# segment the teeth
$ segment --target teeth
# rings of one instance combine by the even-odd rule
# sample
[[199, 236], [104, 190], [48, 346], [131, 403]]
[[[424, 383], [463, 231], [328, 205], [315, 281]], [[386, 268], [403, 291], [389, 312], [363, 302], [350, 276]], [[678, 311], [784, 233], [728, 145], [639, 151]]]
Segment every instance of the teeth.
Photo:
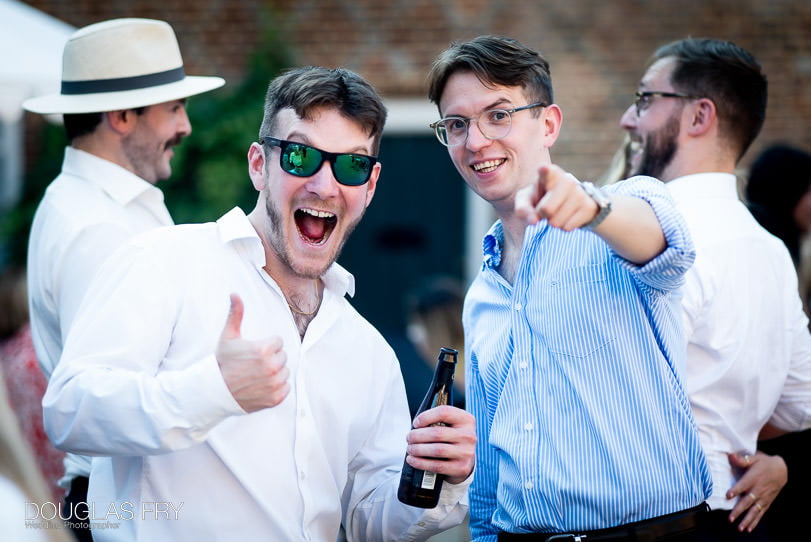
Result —
[[500, 160], [489, 160], [477, 163], [472, 166], [475, 171], [487, 173], [492, 171], [496, 169], [500, 165], [505, 161], [502, 159]]
[[313, 209], [303, 208], [299, 210], [302, 212], [318, 218], [331, 218], [335, 216], [335, 214], [324, 211], [320, 211]]

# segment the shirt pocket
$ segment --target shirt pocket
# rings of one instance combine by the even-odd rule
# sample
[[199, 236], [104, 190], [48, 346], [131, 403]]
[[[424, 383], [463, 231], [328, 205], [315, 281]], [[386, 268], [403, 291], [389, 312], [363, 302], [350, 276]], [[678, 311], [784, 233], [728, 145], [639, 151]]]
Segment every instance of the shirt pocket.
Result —
[[545, 341], [549, 350], [554, 353], [575, 357], [586, 357], [603, 348], [614, 340], [617, 328], [627, 324], [617, 318], [617, 307], [623, 304], [611, 281], [611, 274], [605, 265], [590, 265], [562, 269], [545, 283], [544, 292], [538, 301], [538, 306], [529, 312], [538, 316], [534, 326]]

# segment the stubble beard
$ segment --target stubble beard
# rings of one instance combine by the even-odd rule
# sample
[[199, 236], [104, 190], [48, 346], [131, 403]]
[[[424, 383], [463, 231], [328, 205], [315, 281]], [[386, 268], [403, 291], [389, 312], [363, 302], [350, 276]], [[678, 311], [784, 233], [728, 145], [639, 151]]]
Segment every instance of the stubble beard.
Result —
[[152, 140], [143, 141], [131, 136], [124, 140], [123, 151], [133, 168], [135, 174], [152, 184], [168, 179], [171, 175], [171, 163], [165, 159], [164, 155], [168, 149], [179, 144], [183, 136], [176, 136], [169, 141], [165, 141], [158, 145]]
[[[266, 198], [266, 210], [269, 224], [267, 241], [283, 266], [296, 276], [307, 279], [319, 279], [337, 259], [345, 243], [365, 213], [365, 209], [357, 219], [350, 223], [326, 264], [318, 268], [305, 268], [294, 263], [289, 251], [284, 232], [282, 214], [268, 194]], [[297, 229], [293, 226], [294, 230], [293, 234], [298, 235]], [[331, 235], [336, 235], [334, 230]]]

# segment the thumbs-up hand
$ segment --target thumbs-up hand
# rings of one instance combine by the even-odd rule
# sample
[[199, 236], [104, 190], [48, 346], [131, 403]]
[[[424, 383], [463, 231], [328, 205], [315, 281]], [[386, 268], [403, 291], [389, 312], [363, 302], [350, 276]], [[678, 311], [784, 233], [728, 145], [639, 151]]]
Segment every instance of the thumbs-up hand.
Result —
[[286, 355], [282, 349], [282, 340], [278, 337], [260, 341], [254, 341], [243, 339], [240, 332], [244, 309], [243, 302], [237, 294], [230, 294], [231, 306], [216, 352], [216, 358], [225, 382], [233, 397], [246, 412], [252, 412], [277, 405], [286, 397], [290, 389], [288, 381], [289, 371], [286, 367]]

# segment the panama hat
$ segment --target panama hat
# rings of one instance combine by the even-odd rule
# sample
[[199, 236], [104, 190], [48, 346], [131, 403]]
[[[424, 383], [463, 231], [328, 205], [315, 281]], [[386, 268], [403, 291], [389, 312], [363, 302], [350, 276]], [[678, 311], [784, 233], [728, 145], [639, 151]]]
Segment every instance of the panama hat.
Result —
[[135, 18], [123, 18], [98, 23], [79, 29], [68, 39], [63, 54], [61, 93], [27, 99], [22, 105], [26, 110], [43, 114], [68, 114], [102, 112], [136, 108], [184, 98], [224, 86], [224, 78], [186, 75], [176, 37], [171, 26], [164, 21]]

